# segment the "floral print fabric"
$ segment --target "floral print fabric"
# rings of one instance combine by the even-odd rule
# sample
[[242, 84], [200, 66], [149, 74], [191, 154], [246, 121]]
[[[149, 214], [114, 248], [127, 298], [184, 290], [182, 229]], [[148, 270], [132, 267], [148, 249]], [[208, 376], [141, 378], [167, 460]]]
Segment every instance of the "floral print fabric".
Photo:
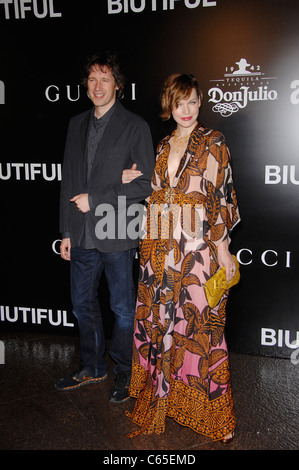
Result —
[[[203, 285], [217, 270], [217, 249], [221, 242], [229, 237], [230, 232], [240, 219], [232, 177], [229, 152], [222, 134], [199, 125], [191, 133], [188, 145], [171, 186], [169, 180], [167, 166], [171, 135], [162, 140], [158, 147], [156, 164], [152, 179], [153, 192], [147, 203], [146, 234], [140, 243], [140, 267], [134, 337], [132, 372], [130, 395], [138, 399], [131, 417], [141, 428], [135, 433], [162, 433], [165, 429], [166, 417], [171, 417], [179, 423], [215, 440], [220, 439], [232, 432], [236, 425], [231, 391], [228, 355], [224, 334], [226, 314], [227, 291], [216, 307], [211, 309], [207, 303]], [[170, 207], [171, 212], [167, 235], [163, 231], [163, 214]], [[190, 207], [189, 218], [192, 222], [186, 224], [182, 217], [184, 207]], [[158, 217], [153, 208], [158, 208], [161, 213]], [[158, 236], [150, 236], [154, 227]]]

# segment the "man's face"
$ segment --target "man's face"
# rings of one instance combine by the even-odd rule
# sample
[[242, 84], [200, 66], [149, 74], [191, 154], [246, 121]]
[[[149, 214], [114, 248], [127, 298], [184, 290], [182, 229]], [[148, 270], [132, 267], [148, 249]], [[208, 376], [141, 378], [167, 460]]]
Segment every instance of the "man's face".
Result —
[[96, 109], [95, 110], [96, 115], [99, 117], [103, 116], [112, 106], [115, 102], [116, 96], [116, 92], [119, 88], [116, 84], [112, 73], [110, 69], [106, 66], [101, 68], [98, 66], [94, 66], [91, 71], [88, 77], [87, 84], [88, 94], [94, 105]]

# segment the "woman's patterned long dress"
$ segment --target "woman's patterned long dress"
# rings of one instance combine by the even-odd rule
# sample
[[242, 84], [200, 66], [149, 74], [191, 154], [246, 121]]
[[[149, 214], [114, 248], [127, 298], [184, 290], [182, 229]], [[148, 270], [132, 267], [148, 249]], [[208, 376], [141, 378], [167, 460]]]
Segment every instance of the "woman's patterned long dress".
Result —
[[[217, 247], [228, 235], [240, 219], [232, 177], [229, 152], [222, 134], [199, 125], [193, 131], [171, 187], [168, 176], [169, 136], [162, 140], [158, 147], [156, 164], [152, 180], [153, 193], [147, 202], [147, 234], [140, 243], [140, 262], [130, 395], [138, 399], [130, 418], [141, 427], [135, 434], [164, 433], [166, 417], [171, 417], [179, 423], [215, 440], [219, 440], [234, 430], [236, 424], [231, 391], [228, 355], [224, 334], [226, 312], [227, 292], [213, 310], [208, 305], [203, 286], [207, 279], [217, 271]], [[170, 208], [172, 212], [166, 234], [163, 218]], [[189, 223], [182, 219], [182, 207], [189, 207]], [[160, 235], [152, 237], [152, 231], [158, 225]], [[171, 236], [178, 226], [180, 235]], [[153, 208], [158, 208], [162, 214], [158, 217]]]

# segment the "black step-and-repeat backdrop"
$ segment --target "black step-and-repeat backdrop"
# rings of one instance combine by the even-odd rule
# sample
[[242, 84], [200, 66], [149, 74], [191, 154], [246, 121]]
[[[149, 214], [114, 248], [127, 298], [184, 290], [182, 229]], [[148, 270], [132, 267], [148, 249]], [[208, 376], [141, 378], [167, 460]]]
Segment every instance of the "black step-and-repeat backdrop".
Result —
[[[101, 49], [112, 49], [118, 52], [128, 79], [123, 104], [149, 121], [155, 145], [169, 131], [159, 118], [159, 95], [164, 79], [173, 72], [192, 73], [198, 77], [205, 94], [200, 118], [205, 125], [224, 132], [232, 155], [234, 176], [242, 219], [233, 236], [232, 251], [239, 259], [242, 277], [240, 284], [232, 289], [228, 309], [227, 335], [231, 351], [285, 357], [289, 357], [299, 349], [298, 225], [299, 153], [299, 3], [290, 0], [87, 0], [76, 2], [61, 0], [0, 0], [0, 108], [1, 130], [0, 150], [1, 226], [1, 274], [0, 329], [25, 330], [63, 335], [78, 334], [69, 299], [69, 264], [59, 257], [58, 207], [62, 160], [68, 121], [74, 115], [89, 108], [90, 103], [80, 82], [81, 70], [87, 56]], [[101, 298], [108, 336], [112, 323], [105, 278], [101, 286]]]

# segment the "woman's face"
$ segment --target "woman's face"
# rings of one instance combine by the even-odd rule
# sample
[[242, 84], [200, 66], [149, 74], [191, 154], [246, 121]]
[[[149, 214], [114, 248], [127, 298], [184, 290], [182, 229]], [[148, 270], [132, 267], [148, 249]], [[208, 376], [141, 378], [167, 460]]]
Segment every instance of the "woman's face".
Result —
[[191, 93], [187, 99], [183, 99], [179, 101], [178, 105], [172, 111], [172, 115], [175, 120], [179, 126], [186, 129], [190, 128], [196, 123], [199, 112], [199, 110], [201, 103], [195, 88], [193, 88]]

